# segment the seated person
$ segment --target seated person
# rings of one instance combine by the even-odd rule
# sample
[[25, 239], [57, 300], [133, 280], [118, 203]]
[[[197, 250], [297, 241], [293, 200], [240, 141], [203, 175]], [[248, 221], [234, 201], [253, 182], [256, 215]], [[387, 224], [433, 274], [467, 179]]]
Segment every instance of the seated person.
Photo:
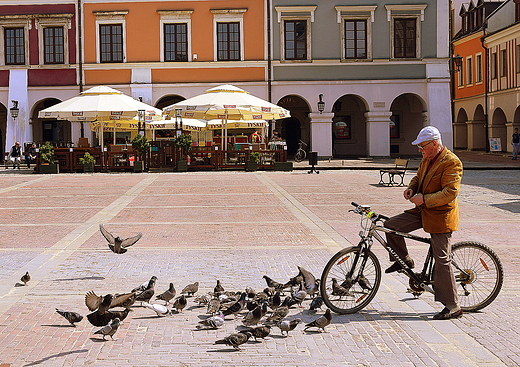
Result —
[[[13, 169], [17, 168], [20, 169], [21, 155], [22, 157], [21, 147], [19, 142], [17, 141], [13, 147], [11, 149], [8, 156], [8, 160], [10, 160], [13, 164]], [[6, 163], [5, 167], [7, 170], [8, 166]]]
[[33, 163], [35, 163], [36, 159], [36, 145], [33, 143], [26, 154], [25, 160], [26, 159], [27, 168], [30, 168], [30, 164]]

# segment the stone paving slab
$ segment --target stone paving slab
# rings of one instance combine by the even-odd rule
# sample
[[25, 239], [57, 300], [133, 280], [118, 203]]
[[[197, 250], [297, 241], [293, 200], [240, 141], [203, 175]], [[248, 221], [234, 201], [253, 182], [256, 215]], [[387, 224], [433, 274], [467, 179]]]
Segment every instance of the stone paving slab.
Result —
[[[211, 291], [217, 278], [229, 289], [240, 290], [249, 285], [259, 290], [265, 286], [261, 275], [267, 274], [276, 279], [285, 280], [297, 273], [296, 265], [305, 267], [319, 277], [326, 262], [339, 248], [356, 243], [360, 219], [348, 212], [350, 201], [366, 204], [389, 216], [409, 207], [401, 198], [402, 188], [377, 187], [378, 172], [374, 171], [331, 171], [310, 175], [304, 171], [243, 173], [235, 172], [210, 172], [179, 174], [139, 174], [49, 175], [0, 174], [0, 207], [4, 213], [0, 227], [8, 236], [0, 237], [0, 366], [114, 366], [506, 366], [515, 366], [520, 363], [518, 305], [519, 255], [512, 250], [517, 247], [515, 231], [520, 221], [520, 214], [515, 205], [520, 201], [519, 178], [515, 173], [500, 171], [466, 173], [461, 195], [462, 225], [453, 240], [475, 239], [491, 245], [502, 259], [506, 276], [503, 289], [496, 301], [480, 312], [467, 314], [459, 320], [432, 321], [431, 316], [440, 309], [429, 294], [416, 299], [406, 292], [407, 279], [399, 275], [384, 275], [379, 292], [368, 308], [352, 315], [334, 315], [332, 324], [325, 333], [305, 332], [301, 326], [283, 338], [276, 327], [265, 341], [247, 343], [240, 352], [213, 342], [235, 331], [241, 320], [229, 317], [221, 329], [198, 331], [195, 326], [205, 312], [192, 301], [182, 313], [158, 319], [149, 309], [136, 306], [112, 340], [102, 341], [92, 334], [97, 329], [84, 320], [74, 328], [53, 311], [57, 307], [88, 314], [83, 301], [85, 292], [92, 289], [98, 294], [126, 292], [154, 275], [158, 277], [156, 292], [163, 292], [171, 281], [178, 290], [195, 279], [201, 283], [201, 292]], [[98, 230], [100, 222], [118, 234], [143, 233], [143, 238], [123, 255], [111, 254]], [[27, 223], [12, 213], [22, 205], [25, 197], [35, 217]], [[313, 313], [305, 309], [292, 308], [289, 317], [299, 317], [308, 322], [324, 312]], [[412, 255], [420, 260], [427, 250], [422, 244], [409, 244]], [[19, 278], [28, 269], [33, 276], [27, 287], [19, 286]], [[387, 255], [381, 247], [373, 247], [384, 268], [388, 265]], [[55, 213], [44, 216], [44, 209], [51, 207]]]

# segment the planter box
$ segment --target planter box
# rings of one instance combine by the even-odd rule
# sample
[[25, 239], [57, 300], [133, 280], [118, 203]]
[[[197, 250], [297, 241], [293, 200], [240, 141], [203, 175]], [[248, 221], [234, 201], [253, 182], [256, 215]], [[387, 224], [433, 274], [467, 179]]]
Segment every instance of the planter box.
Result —
[[188, 170], [188, 164], [187, 160], [179, 160], [178, 162], [177, 160], [176, 171], [179, 172], [187, 172]]
[[46, 164], [44, 165], [40, 165], [39, 168], [39, 173], [44, 174], [58, 174], [59, 172], [59, 165], [57, 164]]
[[144, 170], [144, 161], [136, 161], [134, 162], [133, 171], [136, 172], [143, 172]]
[[94, 163], [89, 163], [91, 164], [84, 164], [83, 167], [83, 171], [86, 173], [93, 173], [94, 171]]
[[256, 161], [252, 160], [248, 160], [246, 166], [246, 171], [257, 171], [258, 167], [258, 163]]
[[293, 171], [293, 162], [275, 162], [273, 167], [275, 171]]

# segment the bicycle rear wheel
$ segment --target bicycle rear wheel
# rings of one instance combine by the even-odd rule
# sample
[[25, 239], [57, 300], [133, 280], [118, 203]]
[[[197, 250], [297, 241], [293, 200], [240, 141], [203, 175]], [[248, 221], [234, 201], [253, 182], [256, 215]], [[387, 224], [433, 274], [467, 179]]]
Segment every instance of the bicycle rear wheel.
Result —
[[452, 248], [452, 259], [457, 288], [460, 307], [465, 311], [477, 311], [489, 305], [498, 295], [501, 289], [503, 282], [503, 268], [500, 260], [493, 250], [481, 243], [473, 241], [464, 241], [453, 244]]
[[306, 153], [303, 149], [299, 148], [296, 152], [294, 156], [294, 160], [297, 162], [301, 162], [305, 159], [306, 155]]
[[[362, 309], [368, 305], [374, 297], [379, 287], [381, 280], [381, 269], [380, 264], [375, 254], [369, 251], [360, 252], [360, 247], [350, 247], [340, 251], [331, 258], [324, 269], [321, 277], [320, 292], [325, 304], [333, 311], [340, 314], [349, 314], [354, 313]], [[344, 289], [338, 289], [333, 286], [334, 280]]]

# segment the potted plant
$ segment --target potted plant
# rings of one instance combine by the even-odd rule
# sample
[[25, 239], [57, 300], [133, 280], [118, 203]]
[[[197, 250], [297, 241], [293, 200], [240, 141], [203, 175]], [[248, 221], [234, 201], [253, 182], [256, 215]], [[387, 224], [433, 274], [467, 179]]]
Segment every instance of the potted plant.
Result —
[[177, 136], [174, 142], [177, 148], [180, 148], [181, 152], [181, 157], [184, 158], [177, 161], [177, 171], [181, 171], [186, 172], [188, 168], [188, 162], [186, 158], [189, 151], [192, 145], [193, 141], [190, 134], [181, 134]]
[[83, 156], [79, 158], [80, 163], [83, 165], [84, 171], [85, 172], [94, 172], [94, 169], [95, 159], [89, 152], [85, 152]]
[[39, 172], [46, 174], [59, 173], [59, 165], [55, 161], [54, 148], [51, 143], [47, 141], [39, 148], [39, 159], [40, 161]]
[[251, 152], [249, 156], [249, 160], [247, 161], [247, 165], [246, 170], [249, 171], [256, 171], [258, 168], [258, 164], [260, 161], [260, 153], [258, 152]]
[[144, 157], [149, 153], [150, 149], [150, 144], [147, 139], [147, 138], [139, 134], [137, 134], [132, 141], [132, 148], [137, 152], [136, 159], [134, 163], [134, 172], [144, 172]]

